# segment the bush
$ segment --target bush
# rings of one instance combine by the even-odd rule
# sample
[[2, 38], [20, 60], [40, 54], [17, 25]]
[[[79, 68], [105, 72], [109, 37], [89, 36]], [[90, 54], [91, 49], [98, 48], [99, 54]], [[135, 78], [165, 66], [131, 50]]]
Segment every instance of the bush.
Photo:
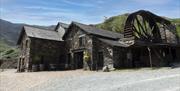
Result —
[[12, 49], [10, 49], [6, 51], [5, 54], [6, 55], [13, 53], [15, 51]]

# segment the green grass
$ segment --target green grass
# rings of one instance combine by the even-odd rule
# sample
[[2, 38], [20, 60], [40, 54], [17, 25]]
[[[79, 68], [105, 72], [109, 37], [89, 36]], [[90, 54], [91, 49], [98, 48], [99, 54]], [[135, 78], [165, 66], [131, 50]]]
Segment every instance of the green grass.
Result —
[[7, 44], [5, 41], [1, 40], [0, 41], [0, 59], [17, 59], [19, 52], [20, 51], [16, 48], [8, 45]]
[[180, 18], [176, 18], [178, 19], [171, 19], [171, 22], [175, 24], [176, 26], [178, 36], [180, 37]]
[[124, 29], [125, 22], [128, 16], [128, 14], [124, 14], [122, 15], [111, 17], [104, 22], [96, 25], [98, 26], [96, 27], [103, 29], [111, 31], [119, 32], [123, 32], [123, 27]]

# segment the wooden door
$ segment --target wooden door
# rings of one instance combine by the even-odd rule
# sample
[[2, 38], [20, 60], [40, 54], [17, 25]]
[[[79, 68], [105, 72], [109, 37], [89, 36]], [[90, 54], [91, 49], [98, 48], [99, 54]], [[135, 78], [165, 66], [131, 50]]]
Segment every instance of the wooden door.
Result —
[[98, 69], [102, 69], [104, 65], [104, 61], [103, 52], [98, 52], [98, 59], [97, 66], [98, 64]]

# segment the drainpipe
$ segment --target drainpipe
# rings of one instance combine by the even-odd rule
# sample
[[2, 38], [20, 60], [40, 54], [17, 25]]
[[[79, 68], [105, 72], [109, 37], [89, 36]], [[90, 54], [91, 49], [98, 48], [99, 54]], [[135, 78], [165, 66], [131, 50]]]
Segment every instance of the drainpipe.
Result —
[[152, 60], [151, 51], [150, 47], [147, 47], [149, 54], [150, 67], [152, 68]]

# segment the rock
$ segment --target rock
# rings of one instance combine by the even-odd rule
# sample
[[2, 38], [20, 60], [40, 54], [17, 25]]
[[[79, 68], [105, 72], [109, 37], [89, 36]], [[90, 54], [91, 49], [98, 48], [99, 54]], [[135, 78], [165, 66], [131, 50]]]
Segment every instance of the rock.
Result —
[[180, 62], [175, 62], [171, 64], [171, 68], [175, 68], [180, 67]]
[[104, 66], [103, 68], [103, 72], [109, 72], [109, 70], [108, 66]]
[[113, 68], [108, 69], [111, 71], [115, 71], [117, 69]]

